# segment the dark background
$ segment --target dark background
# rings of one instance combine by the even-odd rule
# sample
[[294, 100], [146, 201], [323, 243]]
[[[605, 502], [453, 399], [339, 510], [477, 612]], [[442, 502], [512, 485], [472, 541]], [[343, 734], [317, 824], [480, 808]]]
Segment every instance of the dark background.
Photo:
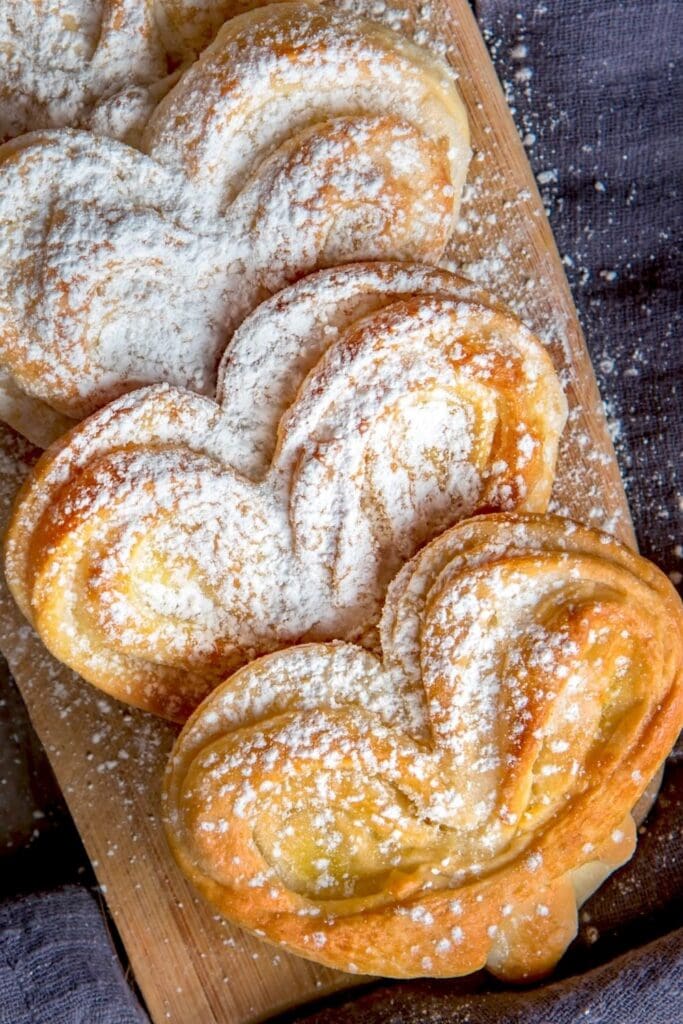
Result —
[[[683, 341], [680, 330], [682, 137], [683, 133], [683, 0], [552, 0], [512, 3], [505, 0], [472, 2], [536, 174], [584, 328], [608, 416], [642, 552], [680, 584], [683, 565], [683, 418], [680, 395], [683, 387]], [[89, 864], [16, 690], [3, 665], [0, 674], [0, 901], [23, 891], [55, 888], [69, 882], [96, 888]], [[683, 763], [674, 759], [668, 768], [661, 799], [645, 826], [636, 858], [596, 895], [583, 914], [579, 939], [561, 965], [560, 976], [579, 972], [670, 932], [682, 920], [683, 870], [681, 814]], [[473, 1006], [459, 999], [460, 983], [423, 983], [393, 986], [350, 1010], [336, 1009], [323, 1020], [373, 1020], [572, 1021], [580, 1019], [578, 1007], [534, 1015], [533, 1000], [505, 1006], [488, 997]], [[674, 996], [683, 994], [680, 963], [661, 959], [661, 942], [656, 978], [646, 982], [650, 1003], [641, 994], [627, 1009], [611, 994], [609, 1007], [592, 1007], [590, 1021], [669, 1022], [677, 1012], [668, 989], [660, 991], [654, 982], [673, 974]], [[600, 991], [611, 991], [604, 975]]]

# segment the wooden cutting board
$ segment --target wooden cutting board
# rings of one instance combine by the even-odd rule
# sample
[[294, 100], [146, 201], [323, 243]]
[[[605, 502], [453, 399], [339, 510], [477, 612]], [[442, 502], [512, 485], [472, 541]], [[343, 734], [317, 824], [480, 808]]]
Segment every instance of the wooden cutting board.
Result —
[[[175, 729], [150, 716], [127, 709], [82, 682], [51, 659], [9, 598], [3, 579], [0, 597], [0, 646], [11, 667], [83, 839], [154, 1022], [184, 1024], [246, 1024], [361, 981], [284, 954], [218, 919], [193, 893], [171, 861], [159, 821], [159, 783]], [[562, 267], [528, 162], [467, 0], [433, 0], [421, 22], [414, 8], [405, 8], [404, 28], [422, 42], [427, 34], [454, 65], [469, 112], [474, 152], [461, 221], [449, 253], [455, 265], [508, 302], [547, 343], [566, 387], [571, 412], [561, 454], [553, 507], [633, 542], [629, 515], [593, 374]], [[6, 428], [0, 439], [0, 474], [7, 506], [34, 452]], [[388, 14], [395, 25], [396, 9]]]

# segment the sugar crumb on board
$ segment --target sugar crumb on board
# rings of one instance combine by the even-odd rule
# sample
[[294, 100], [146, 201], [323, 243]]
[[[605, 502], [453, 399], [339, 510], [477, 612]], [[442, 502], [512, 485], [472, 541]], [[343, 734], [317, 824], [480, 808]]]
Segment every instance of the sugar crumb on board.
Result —
[[[683, 483], [680, 453], [661, 456], [672, 448], [667, 419], [677, 416], [678, 401], [675, 391], [680, 325], [668, 251], [673, 243], [671, 227], [650, 231], [642, 221], [657, 189], [658, 203], [676, 197], [661, 181], [666, 178], [664, 151], [651, 153], [652, 174], [643, 167], [633, 146], [624, 147], [616, 134], [627, 100], [621, 83], [599, 108], [590, 135], [581, 139], [575, 114], [571, 112], [567, 77], [554, 78], [552, 69], [558, 38], [549, 20], [553, 5], [537, 3], [525, 13], [497, 10], [489, 16], [483, 33], [536, 175], [544, 206], [554, 228], [569, 281], [580, 310], [625, 487], [645, 553], [671, 574], [677, 585], [680, 568], [674, 549], [683, 529], [680, 500]], [[670, 62], [664, 76], [672, 89], [676, 70]], [[634, 123], [642, 125], [645, 113], [633, 108]], [[530, 68], [531, 75], [517, 73], [522, 68]]]

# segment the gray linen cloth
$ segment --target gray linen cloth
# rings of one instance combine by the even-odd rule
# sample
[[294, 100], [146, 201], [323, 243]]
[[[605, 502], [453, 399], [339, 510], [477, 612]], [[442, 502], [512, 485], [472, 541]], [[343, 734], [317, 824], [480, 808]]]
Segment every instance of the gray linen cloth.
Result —
[[0, 1024], [144, 1024], [147, 1018], [127, 984], [96, 898], [85, 888], [71, 886], [44, 894], [31, 894], [0, 906]]

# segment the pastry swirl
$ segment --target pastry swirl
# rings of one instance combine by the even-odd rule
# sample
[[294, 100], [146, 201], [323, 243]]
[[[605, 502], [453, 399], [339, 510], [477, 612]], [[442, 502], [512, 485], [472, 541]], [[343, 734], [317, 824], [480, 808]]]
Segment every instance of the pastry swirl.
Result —
[[439, 260], [451, 233], [469, 157], [467, 118], [446, 66], [385, 28], [307, 3], [282, 3], [233, 19], [154, 111], [138, 149], [112, 139], [77, 131], [41, 132], [0, 147], [0, 261], [6, 270], [0, 279], [0, 371], [23, 398], [21, 417], [0, 390], [0, 415], [24, 430], [32, 398], [36, 416], [35, 441], [43, 440], [45, 407], [78, 420], [117, 396], [143, 384], [166, 381], [213, 397], [217, 364], [234, 328], [264, 298], [311, 270], [359, 259]]
[[450, 184], [459, 196], [469, 158], [469, 139], [466, 112], [446, 65], [427, 52], [384, 26], [310, 3], [278, 3], [226, 21], [216, 38], [158, 106], [146, 126], [140, 146], [163, 165], [182, 168], [189, 179], [201, 183], [204, 193], [220, 208], [230, 201], [244, 185], [245, 175], [278, 146], [298, 132], [334, 117], [355, 116], [365, 111], [375, 115], [390, 114], [418, 128], [425, 139], [444, 146], [450, 165]]
[[165, 788], [165, 818], [170, 845], [181, 868], [211, 903], [230, 918], [300, 955], [333, 967], [395, 977], [460, 975], [486, 966], [500, 976], [523, 980], [551, 969], [575, 934], [577, 905], [634, 851], [635, 831], [631, 811], [683, 726], [683, 608], [669, 580], [651, 564], [606, 536], [554, 516], [497, 514], [470, 519], [437, 538], [404, 567], [390, 586], [381, 625], [383, 661], [351, 644], [308, 644], [269, 655], [240, 670], [212, 693], [184, 727], [169, 763]]
[[[302, 639], [361, 639], [371, 645], [388, 581], [420, 545], [451, 524], [481, 508], [543, 510], [547, 505], [565, 412], [564, 397], [545, 349], [522, 324], [500, 307], [476, 301], [477, 289], [452, 274], [416, 266], [367, 264], [321, 272], [269, 300], [238, 330], [221, 371], [222, 406], [189, 392], [161, 384], [121, 397], [75, 429], [42, 457], [18, 499], [6, 541], [6, 574], [18, 603], [52, 652], [90, 681], [125, 701], [181, 720], [226, 673], [255, 656]], [[263, 331], [271, 332], [272, 352], [262, 345]]]

